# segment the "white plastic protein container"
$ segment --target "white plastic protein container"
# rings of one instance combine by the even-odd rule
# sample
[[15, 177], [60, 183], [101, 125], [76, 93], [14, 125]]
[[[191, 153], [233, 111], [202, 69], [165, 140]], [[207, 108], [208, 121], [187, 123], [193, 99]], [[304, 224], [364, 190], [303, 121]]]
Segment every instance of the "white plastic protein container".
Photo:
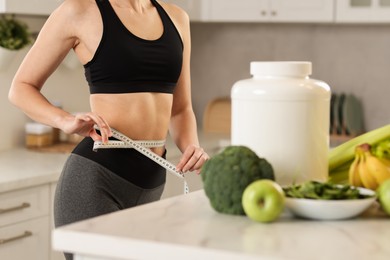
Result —
[[284, 185], [289, 185], [293, 183], [301, 183], [309, 180], [326, 181], [328, 176], [328, 161], [327, 157], [329, 141], [330, 101], [331, 93], [330, 88], [325, 82], [308, 78], [312, 71], [312, 64], [308, 62], [251, 62], [250, 67], [252, 78], [241, 80], [235, 83], [231, 90], [232, 106], [232, 130], [231, 137], [232, 145], [244, 145], [256, 152], [258, 156], [267, 159], [273, 166], [277, 183]]

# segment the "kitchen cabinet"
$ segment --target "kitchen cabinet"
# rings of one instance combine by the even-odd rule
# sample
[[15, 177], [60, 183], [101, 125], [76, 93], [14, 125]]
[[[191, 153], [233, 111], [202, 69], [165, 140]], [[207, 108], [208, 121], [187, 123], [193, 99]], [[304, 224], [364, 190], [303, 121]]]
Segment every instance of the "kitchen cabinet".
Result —
[[334, 4], [333, 0], [239, 0], [210, 0], [210, 21], [227, 22], [280, 22], [332, 22], [334, 15]]
[[53, 206], [54, 190], [62, 168], [68, 156], [67, 154], [34, 152], [26, 149], [14, 149], [0, 152], [0, 259], [9, 260], [29, 259], [32, 260], [64, 260], [63, 254], [54, 253], [51, 248], [51, 231], [53, 228], [53, 216], [52, 218]]
[[390, 22], [390, 0], [337, 0], [336, 13], [336, 22], [364, 23], [375, 23]]
[[63, 0], [27, 0], [29, 1], [23, 0], [0, 0], [0, 13], [13, 13], [18, 14], [41, 15], [48, 15], [57, 7], [58, 7]]
[[241, 0], [239, 1], [235, 0], [212, 0], [210, 4], [210, 19], [213, 21], [225, 22], [234, 21], [265, 21], [269, 20], [270, 16], [268, 15], [269, 7], [269, 0]]
[[191, 21], [207, 21], [209, 17], [209, 4], [210, 0], [166, 0], [166, 2], [176, 4], [187, 12], [189, 16]]
[[6, 259], [26, 259], [49, 260], [49, 242], [50, 238], [49, 227], [49, 219], [48, 215], [49, 209], [49, 187], [45, 185], [3, 193], [0, 193], [0, 255]]
[[49, 218], [45, 217], [34, 219], [2, 228], [0, 228], [1, 239], [7, 238], [15, 240], [0, 243], [0, 253], [1, 259], [8, 260], [19, 260], [23, 259], [40, 260], [49, 260], [49, 251], [47, 250], [50, 246], [49, 241], [49, 228], [47, 224]]

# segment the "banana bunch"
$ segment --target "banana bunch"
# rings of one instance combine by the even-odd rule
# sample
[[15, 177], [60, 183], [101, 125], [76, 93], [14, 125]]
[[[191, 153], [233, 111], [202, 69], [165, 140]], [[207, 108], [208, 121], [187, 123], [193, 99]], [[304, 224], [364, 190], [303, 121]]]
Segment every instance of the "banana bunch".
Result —
[[328, 154], [329, 181], [335, 183], [344, 184], [348, 184], [350, 180], [349, 177], [349, 172], [351, 165], [355, 159], [356, 147], [362, 144], [366, 143], [370, 144], [376, 157], [381, 157], [385, 158], [390, 159], [390, 139], [390, 124], [378, 128], [370, 131], [356, 137], [330, 150]]
[[363, 187], [373, 190], [377, 189], [381, 183], [390, 178], [390, 160], [382, 158], [378, 158], [371, 153], [371, 145], [366, 143], [356, 147], [355, 158], [350, 167], [349, 172], [349, 183], [354, 186]]

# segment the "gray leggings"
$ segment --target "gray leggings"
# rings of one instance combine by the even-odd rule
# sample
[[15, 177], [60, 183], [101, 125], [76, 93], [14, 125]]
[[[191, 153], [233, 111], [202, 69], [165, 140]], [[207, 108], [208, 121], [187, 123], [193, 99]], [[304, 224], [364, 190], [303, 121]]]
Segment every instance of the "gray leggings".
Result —
[[[152, 189], [147, 189], [141, 188], [133, 184], [93, 161], [76, 154], [71, 154], [66, 163], [63, 170], [56, 189], [54, 203], [54, 212], [55, 226], [57, 227], [75, 222], [143, 204], [159, 200], [162, 194], [164, 188], [164, 184]], [[65, 254], [67, 260], [73, 259], [72, 254]]]

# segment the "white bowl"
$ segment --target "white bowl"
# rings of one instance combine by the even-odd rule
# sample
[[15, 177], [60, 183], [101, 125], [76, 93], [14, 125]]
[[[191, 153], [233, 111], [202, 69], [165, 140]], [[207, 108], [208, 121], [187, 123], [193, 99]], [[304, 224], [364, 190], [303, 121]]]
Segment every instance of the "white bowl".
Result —
[[360, 193], [363, 195], [372, 195], [373, 197], [366, 198], [362, 199], [340, 200], [322, 200], [312, 199], [292, 198], [286, 197], [286, 206], [290, 212], [297, 216], [305, 218], [320, 220], [335, 220], [346, 219], [355, 217], [359, 215], [371, 206], [376, 199], [374, 191], [368, 189], [362, 188], [358, 188]]

